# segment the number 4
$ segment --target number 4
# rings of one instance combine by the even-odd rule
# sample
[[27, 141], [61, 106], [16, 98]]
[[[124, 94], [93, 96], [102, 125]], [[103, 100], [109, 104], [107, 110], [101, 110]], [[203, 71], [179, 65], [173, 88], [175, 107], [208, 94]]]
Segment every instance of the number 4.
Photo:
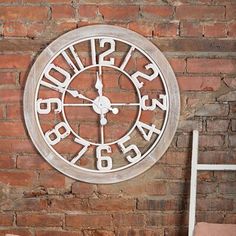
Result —
[[[137, 123], [137, 127], [143, 136], [144, 139], [148, 141], [150, 141], [151, 138], [153, 133], [160, 134], [161, 131], [155, 128], [157, 127], [153, 124], [150, 126], [140, 121]], [[147, 133], [145, 130], [145, 129], [149, 131]]]

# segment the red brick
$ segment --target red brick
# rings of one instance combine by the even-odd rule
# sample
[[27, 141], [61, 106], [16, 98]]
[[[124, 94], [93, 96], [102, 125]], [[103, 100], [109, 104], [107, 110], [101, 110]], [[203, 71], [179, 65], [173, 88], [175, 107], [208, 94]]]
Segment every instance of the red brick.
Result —
[[128, 28], [144, 36], [152, 36], [153, 28], [153, 27], [150, 23], [140, 22], [132, 22], [128, 24]]
[[71, 215], [66, 215], [66, 225], [67, 227], [78, 228], [82, 228], [80, 227], [87, 228], [95, 228], [97, 229], [105, 227], [110, 227], [112, 224], [112, 219], [111, 215], [93, 214], [89, 215], [81, 214], [69, 214]]
[[122, 198], [120, 199], [91, 199], [89, 202], [92, 210], [99, 211], [131, 211], [135, 209], [135, 199], [126, 199]]
[[112, 6], [100, 5], [99, 8], [99, 12], [101, 13], [105, 20], [119, 20], [123, 21], [128, 20], [132, 20], [137, 18], [139, 11], [139, 7], [137, 6], [123, 5], [125, 6]]
[[171, 194], [177, 194], [175, 195], [180, 194], [180, 195], [187, 194], [189, 191], [189, 183], [187, 182], [172, 182], [168, 183], [168, 189], [169, 189], [168, 193]]
[[12, 85], [16, 85], [16, 83], [17, 73], [13, 72], [0, 72], [0, 86]]
[[38, 214], [32, 213], [30, 214], [17, 214], [17, 225], [19, 226], [42, 227], [58, 227], [62, 226], [62, 216], [58, 215], [44, 214]]
[[[136, 229], [130, 228], [132, 229], [128, 228], [119, 228], [118, 231], [118, 235], [126, 236], [135, 235], [139, 235], [152, 236], [156, 236], [163, 235], [163, 229], [156, 229], [158, 228], [152, 229]], [[169, 233], [168, 235], [170, 235]], [[177, 235], [176, 233], [175, 235]]]
[[31, 61], [31, 56], [29, 55], [11, 54], [7, 54], [9, 55], [0, 55], [0, 67], [6, 69], [10, 69], [14, 68], [19, 69], [24, 69], [28, 68], [29, 65]]
[[130, 213], [126, 214], [127, 213], [119, 214], [119, 213], [114, 215], [114, 224], [118, 227], [124, 226], [133, 227], [144, 227], [145, 221], [145, 216], [142, 214], [135, 214]]
[[7, 214], [1, 213], [0, 216], [0, 226], [9, 226], [13, 225], [13, 220], [14, 218], [12, 214], [8, 213]]
[[234, 164], [236, 160], [236, 157], [233, 152], [229, 151], [231, 150], [226, 151], [222, 151], [216, 150], [218, 151], [203, 151], [199, 152], [199, 163], [207, 164], [211, 163], [220, 164], [222, 163], [227, 164]]
[[204, 25], [204, 36], [207, 37], [226, 37], [226, 25], [223, 23], [213, 23], [215, 24], [210, 24]]
[[197, 209], [200, 211], [228, 211], [233, 209], [233, 199], [219, 198], [211, 198], [207, 199], [199, 198], [197, 201]]
[[27, 28], [25, 24], [17, 22], [5, 22], [4, 24], [4, 28], [3, 35], [7, 37], [9, 36], [10, 37], [23, 37], [27, 35]]
[[213, 104], [209, 103], [211, 104], [204, 104], [196, 110], [195, 115], [200, 116], [227, 116], [229, 113], [229, 108], [228, 104], [224, 104], [212, 103]]
[[14, 168], [15, 166], [15, 161], [14, 157], [8, 154], [0, 154], [0, 169], [7, 169]]
[[6, 116], [6, 106], [4, 105], [0, 105], [0, 119], [4, 119]]
[[14, 20], [18, 21], [19, 19], [23, 20], [36, 21], [42, 21], [47, 20], [48, 16], [49, 9], [47, 7], [39, 6], [1, 6], [0, 9], [0, 20]]
[[21, 229], [17, 228], [19, 229], [0, 229], [0, 235], [6, 236], [7, 235], [13, 235], [28, 236], [32, 236], [31, 232], [30, 231], [30, 230], [25, 229]]
[[87, 183], [80, 182], [76, 182], [72, 184], [72, 193], [74, 194], [78, 194], [80, 196], [92, 196], [96, 189], [96, 185]]
[[192, 22], [183, 21], [181, 24], [180, 30], [180, 34], [181, 36], [198, 37], [202, 37], [203, 31], [203, 27], [200, 23]]
[[223, 146], [225, 142], [224, 137], [225, 136], [217, 135], [201, 135], [199, 141], [199, 146], [202, 147], [219, 147]]
[[6, 89], [0, 91], [1, 96], [0, 97], [0, 103], [5, 103], [18, 102], [22, 100], [22, 95], [20, 90]]
[[156, 23], [154, 29], [154, 36], [163, 37], [174, 37], [178, 35], [179, 33], [178, 31], [179, 27], [179, 23], [177, 22], [167, 22], [163, 23]]
[[207, 131], [210, 132], [226, 132], [229, 128], [229, 120], [207, 120]]
[[182, 204], [181, 200], [173, 199], [142, 199], [138, 201], [137, 209], [140, 210], [155, 210], [160, 211], [165, 210], [177, 210], [182, 209]]
[[189, 156], [190, 156], [188, 152], [172, 151], [167, 151], [160, 160], [159, 163], [162, 163], [170, 165], [182, 165], [186, 166], [188, 164], [189, 160]]
[[96, 236], [115, 236], [115, 235], [114, 231], [106, 230], [99, 230], [95, 229], [93, 230], [84, 230], [84, 236], [91, 236], [89, 235]]
[[21, 152], [28, 153], [35, 153], [35, 149], [31, 141], [30, 140], [16, 139], [0, 139], [0, 149], [2, 152], [9, 153]]
[[217, 191], [217, 184], [218, 186], [217, 182], [199, 182], [197, 188], [197, 193], [202, 194], [209, 194]]
[[75, 232], [69, 231], [64, 231], [60, 230], [58, 231], [46, 230], [42, 230], [40, 231], [36, 231], [36, 234], [34, 235], [39, 236], [53, 236], [51, 235], [60, 236], [82, 236], [84, 235], [82, 231], [73, 231]]
[[231, 37], [235, 37], [236, 35], [236, 23], [232, 22], [233, 23], [229, 23], [228, 26], [228, 36]]
[[219, 192], [223, 194], [236, 194], [236, 188], [232, 186], [236, 186], [236, 182], [229, 182], [227, 183], [220, 183], [219, 186]]
[[42, 186], [50, 188], [61, 188], [65, 187], [65, 176], [59, 172], [53, 171], [41, 171], [40, 173], [39, 180], [39, 184]]
[[96, 5], [80, 5], [79, 8], [78, 13], [80, 17], [91, 18], [95, 18], [97, 14], [97, 10], [98, 10]]
[[144, 5], [141, 9], [141, 13], [143, 17], [145, 17], [149, 19], [153, 17], [158, 18], [169, 18], [173, 16], [174, 12], [174, 11], [173, 7], [169, 6], [152, 6], [154, 5], [146, 6]]
[[224, 19], [225, 14], [225, 10], [224, 6], [212, 6], [194, 5], [181, 5], [176, 7], [176, 17], [179, 19], [197, 19], [201, 20], [204, 19], [211, 19], [215, 20], [220, 19]]
[[187, 61], [187, 71], [193, 73], [226, 73], [231, 74], [236, 73], [236, 68], [235, 63], [236, 65], [236, 60], [234, 59], [217, 59], [197, 58], [189, 58]]
[[87, 211], [88, 209], [88, 200], [86, 199], [75, 198], [69, 197], [71, 198], [67, 197], [68, 198], [64, 197], [66, 198], [55, 198], [50, 200], [50, 206], [48, 210], [48, 211], [53, 212], [57, 212], [74, 211], [75, 209], [78, 211]]
[[186, 60], [183, 58], [168, 58], [168, 60], [174, 71], [175, 72], [185, 72], [186, 70]]
[[54, 31], [55, 29], [55, 32], [60, 33], [64, 33], [71, 30], [75, 29], [77, 27], [77, 23], [73, 22], [57, 22], [53, 28]]
[[46, 199], [32, 198], [24, 198], [20, 197], [22, 198], [12, 199], [12, 200], [10, 199], [6, 202], [3, 203], [1, 207], [3, 210], [7, 210], [7, 211], [11, 210], [16, 211], [43, 211], [47, 210], [48, 204], [47, 200]]
[[74, 18], [75, 16], [75, 10], [72, 6], [68, 5], [62, 5], [58, 6], [52, 6], [52, 17], [53, 19], [57, 19]]
[[11, 122], [5, 121], [7, 122], [0, 122], [0, 136], [5, 137], [25, 137], [26, 135], [25, 127], [24, 127], [22, 123], [16, 122]]
[[[71, 0], [40, 0], [40, 3], [50, 3], [55, 4], [66, 3], [70, 4], [71, 2]], [[38, 0], [24, 0], [24, 3], [38, 3]]]
[[230, 20], [229, 19], [235, 20], [236, 10], [236, 4], [235, 4], [229, 3], [231, 4], [226, 5], [226, 19]]
[[192, 130], [197, 129], [199, 131], [203, 130], [202, 129], [202, 122], [198, 120], [180, 120], [178, 126], [178, 131], [180, 130], [184, 132], [191, 132]]
[[42, 35], [46, 28], [46, 24], [40, 23], [33, 23], [27, 26], [27, 36], [31, 38], [33, 38], [38, 37]]
[[221, 78], [219, 77], [192, 77], [180, 76], [182, 77], [178, 77], [178, 83], [181, 90], [186, 91], [215, 91], [219, 90], [221, 83]]
[[232, 147], [236, 147], [236, 134], [233, 134], [229, 135], [229, 146]]
[[52, 166], [48, 164], [48, 163], [42, 156], [38, 155], [19, 155], [17, 158], [17, 168], [22, 169], [40, 170], [51, 170], [52, 168]]
[[8, 184], [14, 186], [29, 186], [33, 184], [36, 179], [36, 175], [34, 172], [30, 171], [0, 171], [0, 175], [1, 183]]
[[6, 115], [7, 115], [7, 119], [10, 120], [21, 120], [22, 122], [22, 116], [23, 108], [18, 102], [17, 104], [15, 103], [11, 104], [7, 104]]
[[153, 195], [157, 196], [161, 195], [165, 195], [167, 191], [167, 184], [165, 182], [161, 181], [152, 181], [146, 184], [145, 185], [145, 193], [148, 195]]

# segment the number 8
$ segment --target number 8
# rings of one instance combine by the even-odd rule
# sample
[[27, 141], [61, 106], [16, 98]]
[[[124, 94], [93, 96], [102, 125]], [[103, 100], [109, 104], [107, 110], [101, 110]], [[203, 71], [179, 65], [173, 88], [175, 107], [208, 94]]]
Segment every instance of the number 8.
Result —
[[[55, 128], [50, 131], [47, 131], [45, 134], [46, 141], [51, 145], [54, 145], [61, 141], [61, 140], [65, 138], [70, 134], [70, 130], [68, 126], [63, 122], [61, 122], [55, 126]], [[56, 137], [55, 139], [51, 139], [50, 136], [54, 134]], [[62, 128], [66, 129], [65, 130], [65, 132], [61, 133], [60, 130]]]

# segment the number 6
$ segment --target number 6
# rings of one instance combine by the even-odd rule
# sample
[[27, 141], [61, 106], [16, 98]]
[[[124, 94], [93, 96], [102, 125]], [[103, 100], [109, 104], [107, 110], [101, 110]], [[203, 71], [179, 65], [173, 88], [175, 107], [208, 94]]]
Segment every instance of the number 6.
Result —
[[[98, 146], [96, 150], [97, 164], [97, 169], [101, 171], [111, 170], [112, 168], [112, 161], [111, 157], [107, 156], [102, 156], [101, 154], [102, 150], [106, 150], [109, 153], [111, 153], [111, 147], [107, 145], [101, 145], [99, 146]], [[104, 164], [105, 162], [105, 166]]]

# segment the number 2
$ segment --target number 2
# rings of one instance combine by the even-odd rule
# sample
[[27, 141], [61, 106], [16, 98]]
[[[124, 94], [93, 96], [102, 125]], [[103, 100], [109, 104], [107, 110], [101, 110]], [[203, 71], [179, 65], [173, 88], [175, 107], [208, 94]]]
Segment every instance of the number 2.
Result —
[[151, 81], [156, 78], [159, 74], [159, 70], [154, 64], [150, 63], [145, 66], [146, 70], [150, 70], [150, 69], [154, 72], [150, 75], [148, 75], [143, 73], [139, 71], [135, 72], [131, 77], [135, 85], [139, 88], [141, 88], [143, 86], [143, 82], [139, 82], [138, 77], [141, 77], [149, 81]]

